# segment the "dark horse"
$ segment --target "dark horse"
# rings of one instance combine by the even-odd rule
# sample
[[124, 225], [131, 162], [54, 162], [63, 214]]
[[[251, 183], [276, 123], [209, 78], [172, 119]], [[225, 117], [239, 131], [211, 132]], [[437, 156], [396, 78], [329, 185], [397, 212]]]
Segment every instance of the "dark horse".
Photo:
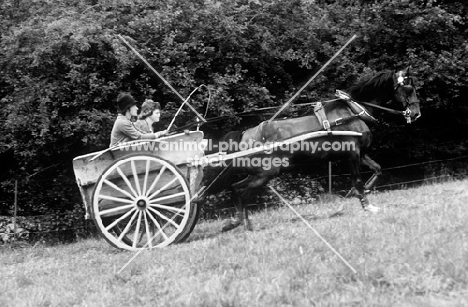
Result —
[[[324, 104], [323, 108], [324, 112], [315, 115], [264, 122], [257, 126], [242, 132], [232, 132], [226, 135], [222, 140], [232, 148], [233, 144], [252, 144], [256, 142], [265, 143], [279, 141], [310, 132], [325, 130], [330, 123], [329, 131], [350, 131], [359, 132], [363, 136], [334, 136], [330, 134], [306, 141], [309, 145], [306, 150], [302, 148], [293, 152], [289, 150], [276, 150], [270, 153], [263, 153], [247, 157], [252, 161], [257, 158], [255, 165], [251, 164], [233, 162], [220, 181], [225, 185], [227, 184], [232, 193], [231, 199], [236, 210], [235, 218], [225, 221], [222, 231], [230, 230], [244, 223], [249, 230], [251, 226], [244, 205], [250, 196], [253, 189], [261, 187], [280, 172], [281, 167], [285, 166], [284, 162], [296, 154], [307, 155], [313, 158], [332, 160], [349, 160], [350, 170], [353, 186], [353, 194], [358, 197], [364, 210], [375, 213], [380, 209], [370, 204], [364, 191], [372, 189], [381, 173], [381, 167], [367, 155], [371, 142], [372, 134], [366, 122], [375, 120], [373, 116], [376, 109], [380, 108], [402, 114], [411, 122], [420, 117], [419, 101], [417, 97], [412, 78], [409, 74], [409, 70], [382, 72], [352, 87], [349, 91], [350, 99], [344, 97]], [[362, 164], [368, 166], [374, 172], [372, 176], [365, 184], [362, 180], [360, 168]], [[244, 171], [249, 174], [245, 179], [232, 183], [232, 171]], [[259, 164], [259, 161], [274, 161], [275, 158], [277, 163]], [[355, 102], [368, 102], [367, 108]], [[391, 107], [405, 110], [399, 112]]]

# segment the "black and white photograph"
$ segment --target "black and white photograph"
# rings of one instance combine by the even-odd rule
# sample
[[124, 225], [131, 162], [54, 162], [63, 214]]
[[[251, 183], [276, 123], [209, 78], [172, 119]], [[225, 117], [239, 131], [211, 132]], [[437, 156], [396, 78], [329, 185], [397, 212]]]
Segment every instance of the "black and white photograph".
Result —
[[0, 0], [0, 301], [2, 307], [100, 306], [223, 307], [343, 306], [468, 307], [468, 2], [464, 0], [53, 0]]

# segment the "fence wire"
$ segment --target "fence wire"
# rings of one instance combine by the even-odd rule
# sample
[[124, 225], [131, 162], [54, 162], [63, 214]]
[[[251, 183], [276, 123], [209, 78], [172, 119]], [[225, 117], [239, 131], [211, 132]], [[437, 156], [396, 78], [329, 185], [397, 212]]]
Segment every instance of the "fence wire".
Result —
[[[465, 173], [461, 173], [449, 175], [442, 175], [407, 181], [393, 183], [376, 186], [375, 189], [381, 189], [398, 186], [403, 186], [416, 183], [433, 181], [444, 178], [446, 179], [451, 178], [466, 178], [468, 175], [465, 171]], [[424, 165], [447, 162], [460, 160], [468, 158], [468, 155], [464, 155], [458, 157], [443, 159], [439, 159], [420, 162], [384, 168], [381, 168], [383, 172], [388, 171]], [[75, 230], [75, 231], [88, 229], [88, 226], [81, 226], [77, 227], [73, 227], [58, 229], [39, 231], [26, 231], [20, 233], [22, 234], [41, 234], [62, 232], [71, 230]], [[43, 214], [23, 216], [5, 216], [6, 218], [17, 219], [29, 219], [43, 217], [51, 217], [72, 216], [73, 214], [64, 212], [64, 213]], [[220, 213], [232, 211], [233, 207], [217, 209], [215, 211]], [[264, 203], [262, 204], [249, 204], [248, 207], [268, 207], [268, 203]], [[349, 172], [344, 174], [332, 174], [331, 178], [350, 176]], [[330, 175], [324, 175], [310, 179], [316, 181], [323, 179], [329, 178]], [[56, 179], [37, 179], [30, 179], [28, 180], [41, 181], [51, 181]], [[7, 201], [1, 200], [0, 204], [10, 204], [14, 201]], [[372, 171], [363, 171], [362, 174], [372, 173]], [[451, 141], [440, 144], [450, 144], [456, 141]], [[17, 198], [20, 202], [26, 200], [22, 198]], [[9, 233], [0, 232], [0, 235]], [[400, 149], [396, 149], [393, 151], [406, 149], [402, 148]], [[462, 140], [468, 140], [467, 138]], [[419, 147], [424, 147], [424, 145]]]

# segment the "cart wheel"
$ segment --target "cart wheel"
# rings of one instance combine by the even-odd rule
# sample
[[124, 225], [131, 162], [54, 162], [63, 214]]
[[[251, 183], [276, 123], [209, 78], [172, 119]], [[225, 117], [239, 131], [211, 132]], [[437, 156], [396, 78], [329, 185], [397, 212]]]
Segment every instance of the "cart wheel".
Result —
[[96, 184], [93, 195], [91, 215], [97, 227], [108, 242], [115, 247], [128, 250], [136, 250], [147, 248], [163, 247], [180, 241], [188, 237], [196, 222], [198, 211], [197, 204], [191, 202], [190, 190], [186, 179], [175, 165], [171, 162], [156, 156], [141, 154], [135, 154], [119, 158], [103, 172]]

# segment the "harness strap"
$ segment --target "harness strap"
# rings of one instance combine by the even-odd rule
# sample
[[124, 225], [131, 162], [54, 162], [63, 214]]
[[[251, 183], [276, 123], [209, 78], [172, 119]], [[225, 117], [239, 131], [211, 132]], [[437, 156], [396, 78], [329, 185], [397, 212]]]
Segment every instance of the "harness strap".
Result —
[[314, 108], [314, 112], [317, 117], [317, 118], [322, 125], [325, 130], [327, 130], [329, 134], [331, 134], [330, 123], [327, 118], [325, 111], [321, 102], [317, 102], [317, 103]]
[[356, 114], [346, 117], [343, 118], [343, 117], [338, 118], [333, 122], [330, 123], [331, 128], [332, 127], [341, 125], [349, 122], [359, 117], [359, 115], [357, 114]]
[[377, 119], [367, 112], [367, 110], [358, 103], [356, 101], [352, 100], [350, 95], [342, 91], [338, 90], [336, 90], [336, 94], [335, 95], [339, 98], [347, 102], [348, 105], [354, 114], [366, 122], [370, 122], [374, 123], [378, 121]]

